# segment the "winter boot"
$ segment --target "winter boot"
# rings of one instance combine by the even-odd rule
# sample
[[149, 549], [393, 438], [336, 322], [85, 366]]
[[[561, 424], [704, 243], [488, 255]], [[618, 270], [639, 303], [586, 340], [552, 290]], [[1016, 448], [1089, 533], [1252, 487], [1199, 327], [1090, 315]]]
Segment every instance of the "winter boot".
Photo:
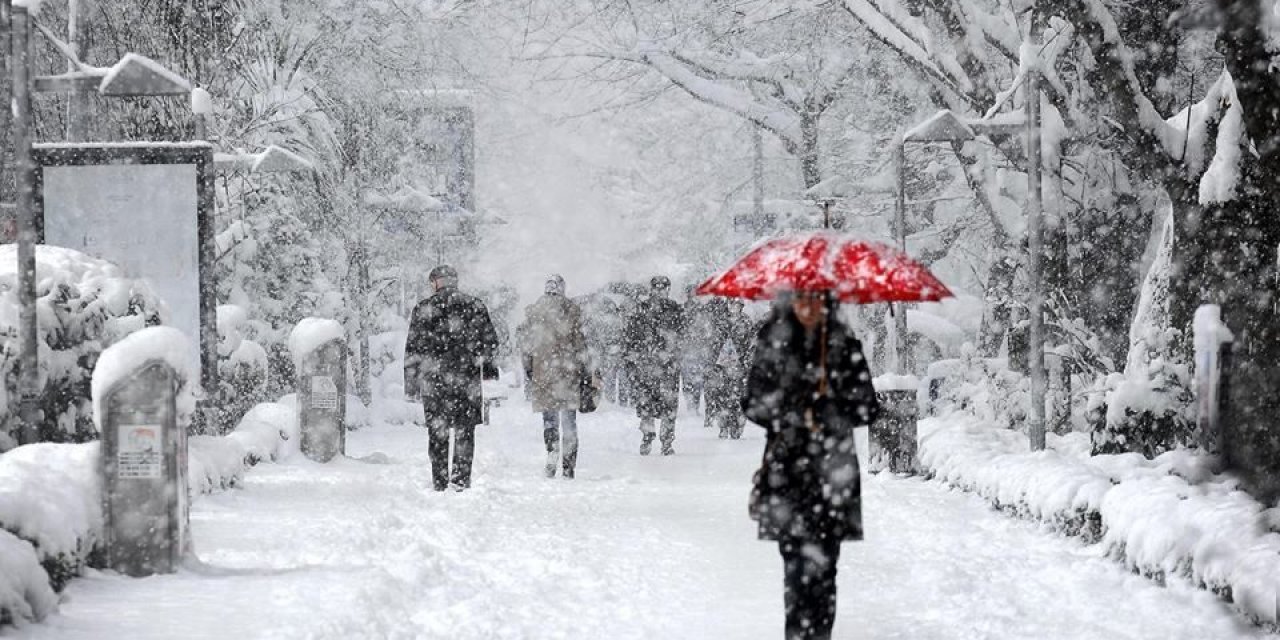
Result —
[[653, 442], [655, 439], [655, 433], [644, 433], [640, 447], [640, 455], [646, 456], [650, 454]]
[[548, 478], [555, 478], [556, 470], [559, 465], [559, 451], [553, 450], [547, 452], [547, 458], [545, 468], [545, 476]]
[[673, 446], [673, 442], [664, 440], [661, 447], [661, 455], [665, 456], [669, 456], [675, 453]]
[[724, 426], [721, 426], [718, 436], [719, 439], [727, 439], [730, 435], [728, 427]]

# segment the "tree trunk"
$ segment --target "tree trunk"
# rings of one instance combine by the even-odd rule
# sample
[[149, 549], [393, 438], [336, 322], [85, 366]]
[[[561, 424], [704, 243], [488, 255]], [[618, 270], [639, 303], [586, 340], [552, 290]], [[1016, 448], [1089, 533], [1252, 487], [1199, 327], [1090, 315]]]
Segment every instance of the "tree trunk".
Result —
[[798, 150], [801, 172], [804, 183], [804, 188], [808, 189], [818, 184], [822, 179], [822, 175], [820, 163], [819, 130], [820, 115], [816, 113], [807, 112], [801, 114], [801, 124], [802, 144]]
[[1006, 253], [994, 261], [989, 270], [984, 292], [984, 299], [986, 303], [986, 310], [983, 316], [979, 336], [979, 352], [982, 357], [990, 358], [998, 356], [1004, 337], [1011, 325], [1014, 278], [1018, 264], [1017, 257]]

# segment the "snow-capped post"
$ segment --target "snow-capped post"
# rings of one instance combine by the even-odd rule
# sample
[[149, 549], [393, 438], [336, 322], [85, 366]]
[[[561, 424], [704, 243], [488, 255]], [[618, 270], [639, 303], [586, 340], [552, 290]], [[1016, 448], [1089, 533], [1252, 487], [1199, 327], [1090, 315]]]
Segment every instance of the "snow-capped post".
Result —
[[1043, 245], [1041, 177], [1041, 151], [1039, 69], [1039, 43], [1042, 26], [1040, 12], [1033, 6], [1029, 39], [1022, 44], [1021, 60], [1026, 80], [1025, 95], [1028, 172], [1027, 226], [1028, 240], [1028, 271], [1030, 294], [1028, 305], [1030, 314], [1029, 345], [1029, 363], [1031, 386], [1028, 432], [1031, 450], [1037, 451], [1045, 449], [1045, 411], [1046, 377], [1044, 357], [1044, 325], [1042, 261]]
[[332, 319], [306, 318], [299, 322], [291, 333], [289, 345], [296, 371], [297, 387], [297, 413], [301, 437], [300, 448], [307, 458], [325, 463], [337, 455], [345, 454], [345, 426], [347, 353], [346, 336], [342, 325]]
[[208, 124], [213, 112], [212, 98], [208, 91], [199, 86], [191, 90], [191, 108], [193, 116], [193, 139], [208, 141]]
[[879, 417], [869, 428], [868, 471], [874, 473], [886, 470], [896, 473], [915, 474], [919, 467], [917, 456], [917, 398], [919, 382], [914, 376], [887, 374], [876, 378], [873, 384], [881, 409]]
[[135, 332], [103, 351], [96, 365], [91, 382], [95, 422], [101, 437], [100, 469], [102, 473], [105, 567], [133, 576], [175, 572], [190, 547], [188, 533], [188, 508], [187, 429], [195, 407], [190, 340], [174, 327], [151, 327]]
[[1234, 340], [1234, 336], [1221, 320], [1221, 311], [1218, 305], [1201, 305], [1195, 312], [1193, 325], [1195, 356], [1195, 390], [1197, 410], [1197, 438], [1202, 449], [1215, 454], [1223, 451], [1221, 424], [1229, 406], [1227, 401], [1230, 365]]

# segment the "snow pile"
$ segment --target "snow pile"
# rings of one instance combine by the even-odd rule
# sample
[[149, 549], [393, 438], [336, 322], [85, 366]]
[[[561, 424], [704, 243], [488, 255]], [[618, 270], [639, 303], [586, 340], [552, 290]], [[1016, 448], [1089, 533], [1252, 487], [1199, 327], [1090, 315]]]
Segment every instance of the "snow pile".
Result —
[[179, 384], [176, 401], [178, 429], [187, 429], [196, 408], [195, 386], [199, 376], [191, 367], [192, 360], [190, 339], [181, 331], [175, 328], [158, 326], [145, 328], [132, 334], [103, 351], [92, 376], [92, 398], [95, 425], [101, 433], [105, 397], [107, 393], [136, 373], [149, 362], [157, 361], [168, 365], [175, 373]]
[[956, 487], [979, 494], [1001, 510], [1048, 523], [1060, 531], [1102, 545], [1109, 555], [1138, 573], [1161, 580], [1176, 575], [1230, 600], [1236, 609], [1257, 622], [1276, 624], [1280, 589], [1280, 534], [1273, 513], [1240, 489], [1236, 478], [1215, 472], [1216, 458], [1185, 450], [1172, 451], [1151, 460], [1136, 454], [1086, 456], [1085, 434], [1047, 435], [1047, 450], [1031, 453], [1026, 437], [970, 415], [956, 413], [944, 418], [930, 418], [920, 421], [920, 461], [926, 473]]
[[310, 317], [299, 321], [291, 333], [288, 343], [296, 367], [301, 368], [306, 359], [316, 350], [332, 340], [345, 341], [346, 335], [342, 325], [335, 320]]
[[1030, 385], [1029, 378], [1009, 369], [1005, 359], [987, 359], [979, 357], [971, 344], [966, 344], [959, 359], [938, 360], [928, 367], [923, 388], [927, 397], [923, 401], [924, 413], [928, 415], [943, 415], [956, 411], [961, 411], [977, 417], [985, 422], [999, 424], [1008, 429], [1020, 429], [1026, 420]]
[[[147, 325], [160, 324], [166, 312], [161, 301], [144, 281], [126, 277], [122, 270], [112, 264], [69, 249], [37, 245], [37, 312], [39, 321], [41, 406], [46, 417], [42, 438], [50, 440], [88, 440], [95, 437], [88, 398], [90, 373], [102, 348]], [[0, 452], [16, 445], [9, 438], [17, 418], [9, 411], [18, 405], [8, 399], [16, 397], [19, 317], [16, 245], [0, 245], [0, 378], [6, 382], [0, 386]]]
[[40, 564], [33, 548], [30, 544], [0, 529], [0, 625], [40, 621], [55, 610], [58, 598], [50, 586], [48, 576]]
[[189, 438], [188, 479], [193, 491], [202, 494], [236, 486], [250, 467], [262, 461], [274, 461], [286, 456], [298, 443], [297, 420], [295, 412], [290, 406], [276, 403], [262, 403], [253, 407], [241, 420], [235, 430], [225, 436], [196, 435]]

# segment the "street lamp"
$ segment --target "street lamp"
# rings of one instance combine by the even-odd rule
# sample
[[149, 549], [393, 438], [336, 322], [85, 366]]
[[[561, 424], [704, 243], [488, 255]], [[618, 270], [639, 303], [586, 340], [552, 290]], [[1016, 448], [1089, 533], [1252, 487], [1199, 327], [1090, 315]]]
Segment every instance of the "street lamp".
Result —
[[[42, 419], [38, 394], [38, 331], [36, 301], [36, 222], [34, 218], [35, 163], [32, 153], [32, 92], [76, 92], [95, 87], [100, 94], [109, 97], [186, 94], [192, 89], [185, 79], [145, 56], [130, 53], [110, 68], [92, 67], [81, 62], [70, 47], [42, 26], [36, 25], [27, 6], [11, 5], [7, 24], [0, 25], [9, 29], [11, 52], [12, 129], [14, 142], [17, 234], [19, 321], [18, 412], [20, 424], [18, 440], [21, 445], [39, 440], [38, 427]], [[56, 76], [31, 77], [31, 30], [35, 25], [68, 59], [77, 70]]]

